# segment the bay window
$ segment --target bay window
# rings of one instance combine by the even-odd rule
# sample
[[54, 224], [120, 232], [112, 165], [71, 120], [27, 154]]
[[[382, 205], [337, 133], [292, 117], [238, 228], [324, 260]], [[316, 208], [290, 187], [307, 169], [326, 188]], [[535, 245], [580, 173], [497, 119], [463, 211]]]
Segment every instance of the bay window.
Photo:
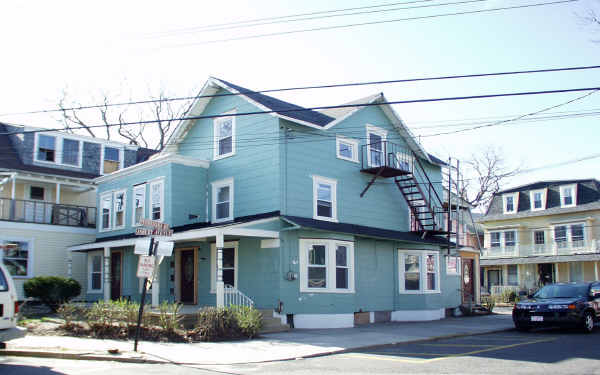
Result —
[[140, 225], [140, 221], [146, 217], [145, 211], [146, 197], [146, 184], [142, 184], [134, 186], [133, 191], [133, 226]]
[[112, 193], [105, 193], [100, 196], [100, 231], [106, 231], [111, 229], [112, 199]]
[[114, 197], [113, 201], [114, 203], [114, 219], [113, 221], [114, 225], [113, 229], [117, 229], [125, 227], [125, 216], [126, 198], [126, 194], [125, 190], [121, 190], [114, 193]]
[[322, 239], [300, 239], [300, 292], [354, 293], [354, 242]]
[[150, 198], [151, 220], [162, 221], [164, 218], [164, 180], [159, 180], [150, 183]]

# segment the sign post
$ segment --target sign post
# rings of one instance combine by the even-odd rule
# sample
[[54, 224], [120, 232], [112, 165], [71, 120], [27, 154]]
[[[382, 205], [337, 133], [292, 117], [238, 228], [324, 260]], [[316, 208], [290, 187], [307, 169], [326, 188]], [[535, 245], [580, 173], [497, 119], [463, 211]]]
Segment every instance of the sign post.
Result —
[[[167, 224], [147, 219], [143, 219], [139, 222], [144, 226], [149, 228], [140, 227], [136, 228], [136, 235], [150, 236], [149, 240], [142, 240], [136, 241], [134, 253], [139, 254], [140, 258], [138, 263], [137, 276], [139, 278], [144, 277], [143, 287], [135, 335], [134, 347], [134, 351], [137, 352], [140, 329], [148, 286], [148, 279], [154, 276], [156, 261], [155, 263], [156, 248], [159, 248], [160, 255], [170, 256], [172, 251], [173, 246], [173, 242], [164, 242], [159, 245], [159, 242], [154, 240], [154, 236], [170, 236], [174, 233]], [[148, 245], [148, 251], [144, 252], [147, 243]]]

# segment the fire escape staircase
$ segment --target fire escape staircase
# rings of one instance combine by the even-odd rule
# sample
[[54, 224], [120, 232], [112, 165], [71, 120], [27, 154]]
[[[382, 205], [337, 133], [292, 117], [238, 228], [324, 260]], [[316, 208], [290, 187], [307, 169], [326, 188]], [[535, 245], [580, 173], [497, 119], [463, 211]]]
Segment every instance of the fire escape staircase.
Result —
[[394, 178], [394, 182], [406, 201], [412, 216], [411, 231], [434, 234], [449, 234], [444, 225], [449, 214], [448, 205], [444, 205], [419, 159], [413, 151], [386, 141], [381, 141], [374, 145], [362, 145], [362, 165], [361, 172], [374, 175], [360, 195], [362, 198], [378, 177], [389, 178]]

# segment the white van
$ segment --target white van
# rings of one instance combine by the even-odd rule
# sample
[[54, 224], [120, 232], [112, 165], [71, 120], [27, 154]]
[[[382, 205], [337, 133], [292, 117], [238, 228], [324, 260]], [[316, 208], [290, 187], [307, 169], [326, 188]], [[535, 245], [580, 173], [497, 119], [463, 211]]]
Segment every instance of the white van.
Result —
[[[18, 311], [17, 292], [12, 278], [7, 269], [0, 263], [0, 330], [2, 330], [16, 327], [16, 315]], [[0, 339], [2, 335], [2, 331], [0, 331]]]

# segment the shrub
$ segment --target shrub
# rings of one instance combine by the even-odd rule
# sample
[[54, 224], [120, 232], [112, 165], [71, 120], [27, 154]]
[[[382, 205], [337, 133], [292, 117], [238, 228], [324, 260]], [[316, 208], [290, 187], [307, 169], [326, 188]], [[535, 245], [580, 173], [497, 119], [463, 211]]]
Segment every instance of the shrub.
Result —
[[178, 314], [182, 304], [176, 303], [170, 303], [163, 301], [159, 306], [159, 317], [158, 322], [160, 327], [167, 333], [171, 333], [178, 329], [181, 325], [182, 316]]
[[[99, 301], [93, 304], [88, 310], [86, 316], [88, 324], [93, 334], [98, 337], [121, 337], [125, 338], [132, 334], [137, 324], [137, 320], [139, 311], [139, 303], [128, 301], [124, 299], [114, 301]], [[145, 327], [150, 327], [150, 321], [149, 306], [146, 307], [142, 317], [141, 325]]]
[[492, 312], [494, 308], [496, 303], [494, 297], [495, 296], [485, 296], [481, 298], [481, 299], [483, 307], [487, 309], [490, 313]]
[[74, 321], [81, 320], [85, 315], [84, 308], [79, 305], [72, 303], [63, 303], [57, 310], [58, 315], [65, 321], [64, 327], [68, 329], [74, 327]]
[[232, 306], [231, 309], [235, 317], [240, 330], [242, 335], [249, 338], [253, 338], [257, 336], [262, 326], [262, 316], [260, 312], [253, 307], [239, 306]]
[[55, 276], [40, 276], [27, 280], [23, 285], [25, 296], [38, 299], [48, 306], [52, 311], [56, 312], [59, 306], [69, 301], [81, 293], [81, 286], [75, 279]]
[[190, 336], [193, 340], [200, 341], [214, 341], [240, 337], [240, 330], [235, 316], [232, 310], [227, 308], [205, 307], [198, 312], [196, 327], [191, 331]]

